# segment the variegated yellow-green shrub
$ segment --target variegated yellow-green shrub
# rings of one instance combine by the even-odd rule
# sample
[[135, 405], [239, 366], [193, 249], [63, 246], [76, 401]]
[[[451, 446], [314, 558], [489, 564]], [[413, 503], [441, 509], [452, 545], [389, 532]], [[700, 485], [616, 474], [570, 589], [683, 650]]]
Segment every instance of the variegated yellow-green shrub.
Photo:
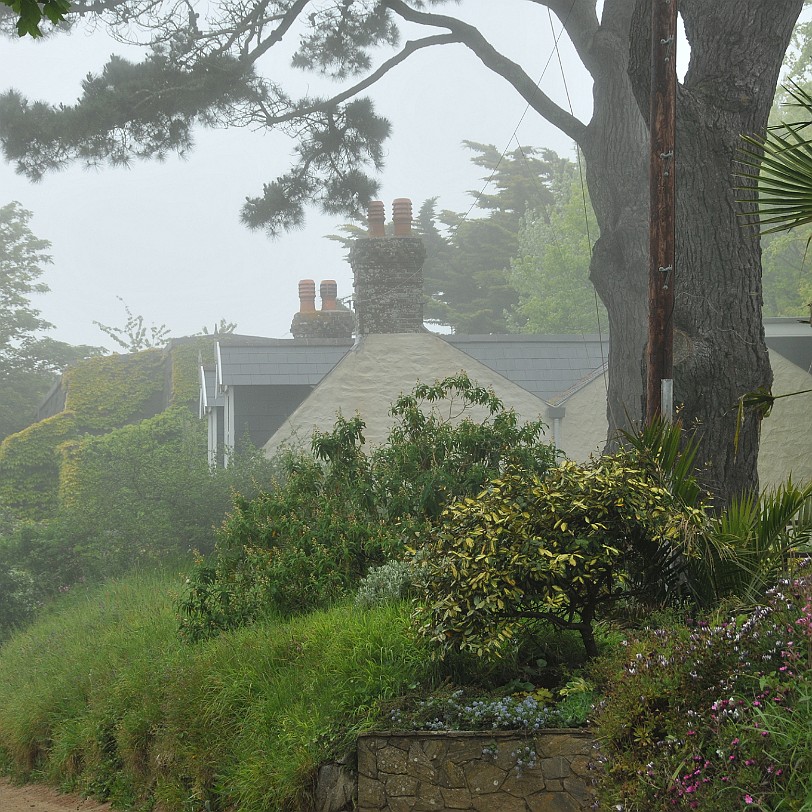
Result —
[[619, 598], [635, 595], [644, 599], [660, 600], [666, 586], [677, 582], [685, 560], [693, 554], [695, 536], [706, 522], [703, 508], [686, 505], [665, 486], [665, 479], [652, 464], [642, 464], [633, 452], [622, 451], [583, 465], [568, 461], [541, 478], [520, 470], [508, 471], [475, 497], [457, 501], [447, 509], [435, 533], [415, 555], [421, 574], [421, 600], [415, 614], [421, 632], [444, 651], [467, 650], [480, 655], [496, 655], [514, 642], [529, 624], [544, 622], [580, 632], [588, 657], [597, 653], [592, 624]]

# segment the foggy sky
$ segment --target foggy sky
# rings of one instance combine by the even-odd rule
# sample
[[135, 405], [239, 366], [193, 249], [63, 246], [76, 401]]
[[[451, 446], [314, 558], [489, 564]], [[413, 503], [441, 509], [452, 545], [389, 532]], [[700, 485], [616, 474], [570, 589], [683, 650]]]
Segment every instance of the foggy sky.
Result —
[[[0, 162], [0, 206], [15, 199], [35, 214], [30, 225], [36, 236], [51, 240], [54, 263], [43, 278], [52, 290], [35, 301], [45, 318], [57, 325], [51, 336], [68, 342], [115, 346], [91, 321], [122, 327], [126, 317], [118, 295], [149, 323], [168, 325], [173, 336], [191, 334], [223, 318], [237, 322], [239, 333], [285, 337], [298, 304], [297, 283], [300, 278], [337, 278], [340, 297], [351, 294], [351, 275], [340, 245], [324, 239], [342, 220], [310, 211], [306, 228], [273, 241], [240, 225], [238, 215], [245, 196], [261, 195], [262, 185], [288, 169], [293, 143], [282, 135], [234, 129], [196, 131], [196, 149], [188, 160], [136, 162], [129, 168], [83, 169], [79, 164], [34, 184]], [[464, 138], [514, 150], [513, 134], [527, 106], [504, 81], [488, 72], [462, 45], [419, 52], [371, 90], [378, 111], [393, 122], [380, 196], [388, 208], [395, 197], [411, 197], [416, 208], [427, 197], [439, 196], [438, 207], [467, 212], [472, 200], [465, 191], [481, 188], [482, 169], [472, 165], [460, 143]], [[30, 99], [71, 104], [79, 96], [82, 76], [99, 71], [111, 52], [137, 59], [140, 52], [126, 49], [102, 32], [78, 32], [47, 41], [0, 40], [0, 73], [3, 91], [13, 87]], [[471, 0], [447, 10], [471, 20], [535, 79], [550, 61], [540, 87], [560, 104], [567, 105], [557, 59], [551, 59], [553, 39], [546, 9], [520, 0]], [[531, 111], [524, 118], [516, 133], [522, 145], [548, 147], [573, 158], [573, 145], [566, 137]], [[575, 113], [587, 121], [591, 108], [591, 82], [563, 36], [560, 43]], [[309, 77], [286, 69], [298, 89], [305, 88]], [[265, 74], [272, 66], [259, 64]]]

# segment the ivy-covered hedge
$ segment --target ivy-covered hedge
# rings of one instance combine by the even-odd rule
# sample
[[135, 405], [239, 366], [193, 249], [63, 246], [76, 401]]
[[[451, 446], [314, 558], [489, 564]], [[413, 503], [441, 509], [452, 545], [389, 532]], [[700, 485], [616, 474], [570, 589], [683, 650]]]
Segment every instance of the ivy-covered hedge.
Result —
[[114, 355], [89, 359], [67, 370], [64, 375], [64, 384], [67, 391], [66, 408], [76, 414], [77, 424], [81, 431], [102, 433], [152, 415], [160, 410], [163, 402], [165, 355], [161, 350], [152, 349], [128, 355]]
[[194, 341], [173, 346], [171, 350], [171, 402], [176, 405], [197, 404], [199, 393], [199, 371], [198, 360], [200, 356], [207, 362], [214, 359], [214, 342], [212, 336], [206, 336]]
[[11, 519], [25, 519], [38, 520], [52, 515], [57, 506], [59, 476], [62, 458], [61, 449], [64, 443], [77, 437], [77, 420], [74, 413], [66, 411], [29, 426], [19, 433], [7, 437], [0, 445], [0, 507]]
[[102, 569], [124, 570], [135, 561], [156, 560], [197, 549], [207, 551], [213, 546], [215, 525], [221, 521], [230, 503], [230, 487], [234, 484], [209, 469], [206, 451], [206, 432], [204, 424], [182, 407], [173, 408], [135, 424], [120, 428], [101, 436], [86, 435], [67, 446], [61, 473], [59, 518], [84, 540], [83, 545], [99, 562]]
[[13, 520], [38, 520], [53, 516], [58, 506], [58, 493], [70, 493], [81, 455], [76, 456], [84, 435], [102, 435], [155, 416], [171, 403], [187, 408], [196, 404], [198, 389], [198, 358], [201, 353], [207, 358], [212, 354], [212, 341], [209, 336], [177, 345], [168, 350], [151, 349], [136, 353], [90, 358], [65, 371], [63, 383], [67, 393], [65, 411], [7, 438], [0, 446], [0, 511]]

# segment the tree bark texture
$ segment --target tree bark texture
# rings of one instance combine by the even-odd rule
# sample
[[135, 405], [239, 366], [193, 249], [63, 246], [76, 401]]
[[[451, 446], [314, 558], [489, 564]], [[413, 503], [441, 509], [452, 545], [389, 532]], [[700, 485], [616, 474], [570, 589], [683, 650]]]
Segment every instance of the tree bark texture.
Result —
[[[782, 62], [804, 0], [680, 0], [680, 10], [691, 47], [690, 69], [678, 91], [676, 160], [678, 165], [674, 394], [684, 425], [698, 428], [701, 438], [699, 461], [702, 478], [721, 508], [734, 495], [757, 487], [758, 421], [754, 415], [747, 415], [737, 451], [733, 449], [739, 397], [772, 381], [762, 322], [761, 259], [757, 232], [739, 217], [744, 205], [736, 202], [736, 161], [743, 133], [764, 132]], [[601, 231], [592, 260], [591, 277], [609, 313], [611, 335], [608, 411], [610, 430], [639, 423], [643, 414], [647, 312], [648, 236], [648, 114], [650, 87], [650, 12], [652, 0], [638, 0], [633, 16], [618, 11], [608, 27], [606, 15], [590, 46], [599, 70], [593, 72], [595, 109], [583, 143], [589, 187]]]

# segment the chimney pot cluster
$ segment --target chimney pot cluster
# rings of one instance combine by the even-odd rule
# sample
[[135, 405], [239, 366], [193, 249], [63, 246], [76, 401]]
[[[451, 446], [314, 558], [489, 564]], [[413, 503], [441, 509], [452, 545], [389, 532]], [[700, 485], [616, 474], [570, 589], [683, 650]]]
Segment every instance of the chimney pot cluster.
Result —
[[[398, 198], [393, 201], [392, 208], [392, 213], [394, 232], [394, 237], [411, 237], [412, 215], [412, 204], [409, 198]], [[382, 238], [386, 237], [385, 226], [385, 210], [383, 201], [371, 201], [368, 208], [368, 237], [373, 238]]]
[[[311, 279], [302, 279], [298, 285], [300, 304], [299, 313], [311, 313], [316, 312], [315, 302], [316, 296], [316, 290], [315, 281]], [[323, 280], [320, 284], [319, 289], [319, 293], [321, 300], [321, 311], [333, 311], [337, 310], [337, 282], [334, 280]]]
[[324, 280], [320, 283], [319, 290], [321, 301], [321, 311], [316, 311], [316, 285], [313, 279], [305, 279], [300, 281], [298, 286], [300, 302], [299, 310], [294, 316], [290, 331], [295, 338], [349, 338], [353, 335], [355, 321], [352, 312], [338, 305], [337, 296], [337, 284], [335, 280]]

